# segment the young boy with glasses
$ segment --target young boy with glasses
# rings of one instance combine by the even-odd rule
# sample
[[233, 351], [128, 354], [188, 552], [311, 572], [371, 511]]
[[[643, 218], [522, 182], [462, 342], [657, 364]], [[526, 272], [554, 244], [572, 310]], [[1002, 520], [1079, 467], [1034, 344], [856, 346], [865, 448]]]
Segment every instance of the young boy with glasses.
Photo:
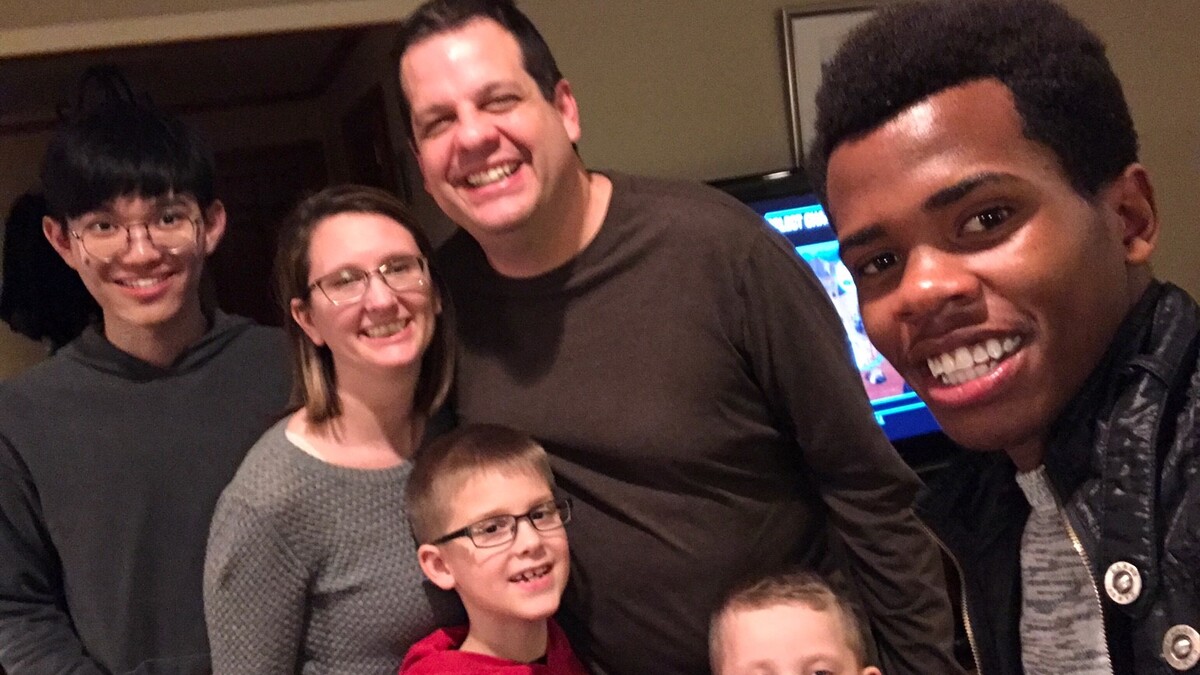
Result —
[[405, 675], [444, 673], [502, 673], [538, 675], [583, 675], [587, 673], [574, 654], [564, 634], [551, 617], [557, 609], [569, 574], [569, 550], [564, 526], [571, 521], [570, 500], [553, 496], [554, 482], [545, 450], [525, 434], [499, 425], [468, 425], [440, 438], [418, 453], [406, 490], [406, 506], [419, 547], [418, 556], [422, 571], [437, 587], [457, 590], [468, 615], [469, 626], [438, 630], [411, 648], [400, 670]]
[[215, 502], [250, 446], [285, 407], [289, 382], [283, 334], [206, 307], [200, 296], [204, 260], [216, 247], [225, 229], [225, 211], [214, 195], [212, 156], [194, 130], [147, 104], [114, 97], [58, 129], [50, 144], [40, 173], [50, 214], [42, 222], [45, 236], [99, 304], [103, 318], [50, 359], [0, 386], [0, 670], [14, 673], [210, 672], [200, 584], [207, 533]]

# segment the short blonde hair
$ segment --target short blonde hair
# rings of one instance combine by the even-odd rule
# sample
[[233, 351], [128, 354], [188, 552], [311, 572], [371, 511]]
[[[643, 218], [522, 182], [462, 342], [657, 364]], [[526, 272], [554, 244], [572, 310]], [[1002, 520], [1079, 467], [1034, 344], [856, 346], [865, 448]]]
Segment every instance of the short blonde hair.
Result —
[[721, 624], [725, 617], [739, 611], [759, 610], [781, 605], [798, 605], [819, 612], [827, 612], [837, 616], [847, 645], [857, 661], [858, 668], [867, 665], [868, 657], [861, 626], [855, 614], [846, 602], [836, 594], [828, 584], [818, 576], [806, 571], [792, 570], [762, 577], [736, 587], [729, 593], [719, 609], [713, 615], [710, 622], [710, 659], [714, 667], [719, 663], [723, 648], [720, 635]]
[[452, 499], [467, 480], [488, 471], [507, 473], [529, 472], [543, 477], [552, 491], [556, 487], [545, 449], [529, 436], [509, 427], [493, 424], [471, 424], [439, 437], [415, 455], [414, 466], [406, 487], [405, 508], [418, 543], [427, 543], [444, 534], [450, 515]]

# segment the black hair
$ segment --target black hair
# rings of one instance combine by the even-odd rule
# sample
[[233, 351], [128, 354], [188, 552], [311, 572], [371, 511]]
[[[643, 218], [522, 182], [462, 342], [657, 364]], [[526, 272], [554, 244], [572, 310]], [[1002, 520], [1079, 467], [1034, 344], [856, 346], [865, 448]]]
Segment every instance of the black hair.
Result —
[[815, 137], [808, 159], [809, 175], [819, 196], [825, 203], [829, 156], [841, 143], [864, 136], [912, 105], [949, 88], [984, 79], [997, 79], [1011, 91], [1026, 137], [1053, 150], [1077, 193], [1089, 199], [1138, 158], [1138, 140], [1120, 83], [1106, 57], [1104, 44], [1092, 31], [1051, 0], [926, 0], [889, 6], [850, 33], [843, 45], [826, 65], [816, 99]]
[[6, 322], [13, 331], [38, 341], [49, 340], [51, 351], [56, 351], [76, 337], [101, 315], [99, 306], [83, 284], [78, 274], [65, 263], [43, 234], [43, 217], [47, 214], [45, 198], [40, 194], [29, 192], [14, 201], [4, 226], [3, 265], [3, 282], [0, 286], [0, 319]]
[[[214, 162], [210, 148], [197, 132], [176, 118], [160, 110], [147, 100], [141, 100], [111, 88], [102, 100], [86, 111], [78, 111], [58, 128], [49, 145], [41, 169], [41, 181], [51, 217], [65, 226], [66, 220], [99, 208], [108, 201], [124, 195], [136, 195], [152, 199], [170, 193], [191, 195], [204, 210], [214, 202]], [[93, 73], [84, 75], [84, 90]]]
[[[398, 64], [408, 49], [425, 39], [460, 28], [474, 20], [492, 20], [513, 35], [521, 50], [524, 68], [536, 83], [546, 101], [554, 101], [556, 86], [563, 78], [548, 44], [528, 17], [517, 8], [513, 0], [430, 0], [415, 10], [401, 22], [392, 54], [394, 62]], [[401, 85], [400, 108], [404, 125], [410, 140], [413, 140], [410, 103]]]

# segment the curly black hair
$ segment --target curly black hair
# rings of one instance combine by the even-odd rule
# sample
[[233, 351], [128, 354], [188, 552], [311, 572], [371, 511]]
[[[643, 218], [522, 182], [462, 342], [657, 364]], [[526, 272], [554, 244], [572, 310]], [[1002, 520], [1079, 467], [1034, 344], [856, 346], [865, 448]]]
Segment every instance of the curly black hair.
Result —
[[832, 60], [825, 65], [816, 103], [815, 137], [807, 162], [810, 179], [824, 204], [829, 157], [840, 144], [866, 135], [910, 106], [944, 90], [974, 81], [995, 78], [1011, 90], [1026, 138], [1049, 147], [1058, 157], [1075, 190], [1089, 199], [1138, 158], [1138, 140], [1122, 88], [1105, 55], [1105, 46], [1093, 32], [1051, 0], [927, 0], [890, 6], [851, 32]]

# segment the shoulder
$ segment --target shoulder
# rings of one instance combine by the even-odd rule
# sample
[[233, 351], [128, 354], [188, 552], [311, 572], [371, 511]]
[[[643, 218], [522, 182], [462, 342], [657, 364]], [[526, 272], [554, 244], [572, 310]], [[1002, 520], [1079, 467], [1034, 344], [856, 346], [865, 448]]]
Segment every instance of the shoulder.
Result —
[[686, 227], [690, 236], [701, 236], [707, 231], [725, 235], [767, 230], [765, 223], [754, 211], [731, 196], [707, 185], [695, 182], [630, 175], [613, 172], [604, 174], [613, 182], [613, 191], [609, 214], [611, 220], [640, 219], [649, 216], [670, 226]]
[[400, 671], [401, 675], [419, 675], [452, 672], [455, 666], [460, 666], [470, 658], [464, 658], [465, 653], [457, 650], [465, 638], [468, 630], [466, 626], [438, 629], [412, 646], [404, 658]]
[[286, 521], [316, 477], [303, 466], [304, 453], [288, 440], [285, 433], [287, 417], [278, 421], [259, 438], [247, 453], [233, 479], [222, 494], [218, 510], [234, 508], [267, 516], [274, 515]]

